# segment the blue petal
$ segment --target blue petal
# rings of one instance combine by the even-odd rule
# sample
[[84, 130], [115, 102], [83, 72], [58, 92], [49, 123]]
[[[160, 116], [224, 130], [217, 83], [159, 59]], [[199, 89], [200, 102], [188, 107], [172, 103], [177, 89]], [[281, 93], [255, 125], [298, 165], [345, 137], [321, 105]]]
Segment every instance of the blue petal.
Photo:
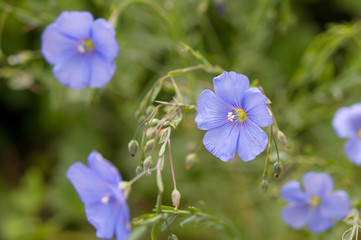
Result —
[[96, 229], [96, 237], [101, 238], [111, 239], [114, 234], [116, 226], [116, 222], [118, 218], [119, 214], [119, 208], [118, 203], [114, 201], [111, 201], [106, 204], [100, 203], [102, 202], [91, 204], [85, 204], [85, 210], [87, 219]]
[[237, 150], [239, 155], [242, 160], [246, 162], [252, 160], [258, 155], [264, 151], [267, 145], [268, 139], [268, 137], [266, 133], [251, 121], [247, 119], [247, 121], [246, 119], [240, 127], [239, 125], [240, 131]]
[[333, 180], [329, 175], [324, 173], [308, 172], [303, 177], [303, 186], [307, 195], [311, 196], [315, 196], [314, 195], [322, 197], [327, 195], [332, 192], [333, 186]]
[[245, 112], [248, 118], [257, 125], [261, 127], [265, 127], [270, 125], [273, 123], [273, 119], [267, 107], [267, 99], [258, 88], [249, 88], [245, 93], [243, 97], [242, 103], [243, 109]]
[[127, 206], [124, 206], [119, 214], [116, 226], [116, 240], [126, 240], [130, 236], [131, 230], [130, 218], [129, 209]]
[[41, 44], [41, 51], [45, 58], [50, 64], [54, 64], [68, 57], [76, 52], [77, 41], [64, 35], [60, 34], [57, 30], [56, 25], [53, 23], [46, 28], [42, 34], [41, 39], [42, 39]]
[[106, 183], [87, 167], [83, 163], [77, 162], [70, 166], [67, 172], [67, 177], [71, 182], [79, 195], [80, 198], [83, 203], [87, 204], [91, 203], [100, 202], [104, 196], [110, 195], [108, 188]]
[[204, 130], [208, 130], [219, 127], [227, 123], [227, 115], [230, 110], [211, 90], [204, 90], [199, 96], [197, 100], [197, 114], [195, 118], [195, 121], [199, 129]]
[[242, 100], [244, 92], [248, 89], [249, 85], [249, 81], [247, 77], [242, 74], [238, 74], [234, 72], [224, 72], [218, 76], [213, 79], [214, 84], [214, 88], [216, 95], [226, 102], [229, 107], [238, 108], [242, 108]]
[[347, 216], [351, 209], [350, 200], [348, 194], [344, 191], [339, 190], [334, 192], [330, 195], [322, 200], [322, 203], [320, 207], [322, 215], [333, 220], [338, 220], [342, 219]]
[[81, 89], [88, 86], [89, 84], [90, 70], [89, 65], [89, 61], [86, 57], [79, 54], [74, 54], [65, 60], [61, 61], [60, 63], [56, 63], [53, 70], [55, 76], [61, 83], [74, 89]]
[[293, 205], [289, 205], [282, 210], [281, 215], [284, 222], [289, 226], [295, 229], [299, 229], [303, 228], [306, 224], [311, 214], [311, 210], [309, 206], [306, 204], [291, 204]]
[[319, 207], [318, 209], [314, 210], [307, 224], [307, 228], [308, 228], [310, 232], [314, 233], [318, 233], [326, 231], [334, 225], [333, 221], [325, 217], [321, 214], [321, 211]]
[[356, 103], [358, 104], [355, 104], [350, 107], [343, 107], [338, 110], [337, 111], [334, 116], [332, 123], [334, 129], [337, 134], [340, 138], [350, 138], [357, 137], [358, 133], [358, 132], [361, 128], [361, 103]]
[[91, 38], [95, 46], [95, 50], [103, 56], [109, 60], [112, 60], [118, 56], [119, 48], [118, 44], [115, 37], [116, 35], [115, 31], [112, 25], [104, 19], [98, 19], [93, 22], [92, 29]]
[[114, 185], [118, 188], [118, 185], [121, 181], [122, 179], [116, 167], [107, 160], [103, 158], [101, 154], [96, 151], [92, 151], [89, 155], [88, 158], [88, 162], [89, 168], [101, 178], [105, 181]]
[[344, 146], [344, 150], [348, 158], [354, 163], [359, 166], [361, 166], [361, 139], [359, 138], [354, 138], [347, 141]]
[[290, 181], [282, 187], [281, 192], [282, 197], [288, 202], [307, 202], [308, 200], [308, 196], [302, 191], [300, 183], [297, 181]]
[[232, 124], [227, 124], [218, 128], [212, 129], [207, 132], [203, 138], [203, 142], [207, 150], [217, 157], [223, 161], [228, 161], [233, 159], [235, 155], [237, 144], [239, 133], [238, 129]]
[[95, 54], [91, 57], [90, 62], [90, 82], [89, 87], [94, 88], [98, 88], [102, 87], [111, 80], [112, 77], [114, 73], [115, 69], [116, 66], [114, 61], [108, 61], [98, 54]]
[[81, 40], [90, 37], [91, 29], [93, 22], [93, 16], [88, 12], [66, 11], [61, 13], [61, 14], [58, 18], [55, 23], [58, 30], [62, 34], [77, 40]]

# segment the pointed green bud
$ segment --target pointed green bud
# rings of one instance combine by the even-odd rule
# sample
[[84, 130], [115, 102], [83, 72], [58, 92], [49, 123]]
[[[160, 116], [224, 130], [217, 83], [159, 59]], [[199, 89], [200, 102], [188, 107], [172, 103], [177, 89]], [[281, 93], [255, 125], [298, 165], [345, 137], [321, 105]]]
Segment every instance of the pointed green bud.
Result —
[[143, 167], [141, 166], [137, 166], [136, 171], [137, 176], [138, 175], [143, 172]]
[[143, 165], [144, 171], [146, 171], [148, 176], [149, 175], [152, 173], [149, 171], [151, 169], [153, 164], [152, 157], [153, 156], [149, 156], [144, 160]]
[[268, 181], [269, 180], [264, 179], [261, 184], [261, 187], [264, 193], [266, 193], [268, 189], [268, 184], [269, 186]]
[[154, 111], [155, 107], [156, 106], [151, 105], [147, 107], [146, 111], [146, 115], [148, 116]]
[[130, 141], [128, 145], [128, 149], [132, 157], [134, 157], [136, 153], [139, 146], [138, 142], [137, 141], [133, 139], [133, 140]]
[[176, 189], [174, 189], [172, 193], [172, 201], [173, 205], [175, 208], [177, 210], [179, 206], [180, 202], [181, 195], [179, 191]]
[[187, 166], [185, 166], [187, 170], [191, 168], [198, 160], [197, 155], [195, 153], [191, 153], [186, 156], [185, 165]]
[[151, 139], [147, 141], [145, 146], [144, 151], [146, 152], [152, 149], [155, 141], [153, 140], [155, 139]]
[[156, 126], [159, 124], [159, 119], [153, 118], [155, 119], [152, 119], [149, 123], [149, 124], [151, 127]]
[[178, 240], [177, 236], [176, 235], [172, 233], [172, 234], [168, 236], [168, 240]]
[[127, 198], [131, 190], [131, 184], [127, 181], [121, 181], [118, 186], [121, 191], [122, 189], [125, 193], [125, 194]]
[[282, 171], [282, 165], [280, 161], [277, 161], [274, 165], [273, 167], [274, 175], [277, 179], [278, 178]]
[[285, 135], [282, 131], [278, 130], [277, 133], [277, 139], [283, 144], [284, 148], [287, 148], [287, 139]]

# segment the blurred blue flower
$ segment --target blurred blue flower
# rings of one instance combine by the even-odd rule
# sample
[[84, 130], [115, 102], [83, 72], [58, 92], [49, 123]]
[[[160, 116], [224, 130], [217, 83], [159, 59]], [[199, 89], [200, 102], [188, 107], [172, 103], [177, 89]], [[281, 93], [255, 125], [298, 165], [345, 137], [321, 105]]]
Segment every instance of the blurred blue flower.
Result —
[[258, 88], [249, 88], [249, 79], [244, 75], [233, 72], [224, 72], [213, 79], [215, 95], [211, 90], [204, 90], [197, 99], [197, 113], [195, 121], [199, 129], [208, 131], [203, 138], [203, 142], [208, 151], [223, 161], [228, 161], [233, 159], [237, 150], [238, 154], [243, 161], [251, 161], [265, 149], [268, 141], [267, 134], [259, 127], [265, 127], [272, 124], [273, 120], [267, 107], [267, 99]]
[[128, 206], [126, 202], [125, 192], [119, 187], [122, 180], [121, 176], [116, 168], [107, 160], [102, 157], [102, 155], [95, 151], [92, 151], [88, 157], [88, 167], [79, 162], [74, 163], [67, 172], [67, 177], [71, 182], [79, 195], [80, 199], [85, 205], [85, 212], [88, 220], [96, 229], [96, 236], [100, 238], [111, 239], [115, 233], [117, 240], [124, 240], [128, 238], [130, 234], [130, 215]]
[[361, 166], [361, 103], [357, 103], [349, 107], [343, 107], [337, 110], [334, 116], [332, 123], [334, 129], [337, 134], [340, 138], [347, 138], [348, 140], [344, 146], [344, 150], [348, 158], [354, 163], [359, 166]]
[[333, 226], [335, 221], [346, 217], [350, 210], [350, 201], [348, 195], [345, 191], [339, 190], [333, 191], [333, 180], [329, 175], [324, 173], [308, 172], [303, 176], [303, 185], [304, 191], [302, 190], [299, 181], [291, 181], [284, 185], [281, 191], [282, 197], [289, 203], [288, 206], [283, 209], [281, 214], [283, 219], [286, 224], [295, 229], [300, 229], [306, 226], [311, 233], [319, 233], [327, 230]]
[[98, 19], [94, 21], [93, 16], [88, 12], [66, 12], [61, 13], [61, 14], [54, 23], [50, 24], [43, 32], [42, 37], [41, 51], [45, 58], [49, 63], [54, 65], [53, 70], [55, 76], [61, 83], [74, 89], [81, 89], [86, 87], [95, 88], [99, 88], [105, 85], [112, 77], [116, 68], [114, 59], [117, 57], [119, 49], [115, 36], [115, 31], [112, 25], [104, 19]]

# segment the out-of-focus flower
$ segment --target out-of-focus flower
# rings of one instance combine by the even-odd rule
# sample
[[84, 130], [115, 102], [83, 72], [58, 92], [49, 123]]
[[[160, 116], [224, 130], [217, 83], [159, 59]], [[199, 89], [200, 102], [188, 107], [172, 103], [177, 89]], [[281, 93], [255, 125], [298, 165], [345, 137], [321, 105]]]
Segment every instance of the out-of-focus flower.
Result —
[[233, 72], [224, 72], [213, 79], [215, 95], [211, 90], [204, 90], [197, 99], [197, 113], [195, 121], [199, 129], [208, 131], [203, 138], [203, 142], [208, 151], [223, 161], [228, 161], [234, 158], [236, 151], [242, 160], [246, 162], [252, 160], [266, 148], [268, 140], [267, 134], [259, 127], [265, 127], [271, 125], [273, 121], [272, 117], [267, 107], [267, 99], [258, 88], [249, 88], [249, 79], [244, 75]]
[[361, 166], [361, 103], [357, 103], [349, 107], [343, 107], [337, 110], [334, 116], [332, 123], [334, 129], [337, 134], [340, 138], [346, 138], [348, 139], [344, 146], [344, 150], [348, 158], [354, 163], [359, 166]]
[[115, 31], [112, 25], [104, 19], [97, 19], [94, 21], [93, 16], [88, 12], [70, 12], [66, 11], [61, 14], [54, 23], [50, 24], [43, 32], [42, 37], [41, 51], [45, 58], [49, 63], [54, 65], [53, 70], [55, 76], [61, 83], [74, 89], [81, 89], [86, 87], [95, 88], [103, 87], [112, 77], [116, 67], [114, 59], [117, 57], [119, 49], [115, 36]]
[[85, 205], [85, 212], [88, 220], [96, 229], [96, 236], [99, 238], [111, 239], [115, 233], [117, 240], [124, 240], [128, 238], [130, 234], [130, 218], [129, 209], [126, 200], [126, 194], [121, 185], [122, 179], [117, 169], [107, 160], [102, 157], [102, 155], [95, 151], [92, 151], [88, 157], [88, 167], [79, 162], [74, 163], [69, 169], [67, 173], [67, 177], [71, 182], [79, 195], [80, 199]]
[[302, 190], [299, 181], [291, 181], [284, 185], [281, 191], [282, 197], [288, 202], [288, 206], [283, 209], [281, 214], [283, 219], [286, 224], [295, 229], [300, 229], [306, 226], [311, 233], [319, 233], [327, 230], [333, 226], [335, 221], [346, 217], [350, 210], [350, 201], [348, 195], [345, 191], [339, 190], [333, 191], [333, 180], [329, 175], [324, 173], [308, 172], [303, 176], [303, 185], [304, 191]]

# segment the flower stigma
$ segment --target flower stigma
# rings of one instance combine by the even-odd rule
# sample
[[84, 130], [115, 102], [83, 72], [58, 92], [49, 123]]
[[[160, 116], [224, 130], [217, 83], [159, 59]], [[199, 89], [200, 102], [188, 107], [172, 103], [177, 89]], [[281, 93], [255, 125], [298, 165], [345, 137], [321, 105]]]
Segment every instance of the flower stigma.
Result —
[[108, 196], [104, 196], [101, 200], [101, 202], [105, 205], [107, 205], [109, 201], [109, 197]]
[[247, 116], [243, 109], [236, 109], [234, 110], [232, 111], [234, 112], [228, 112], [227, 119], [228, 120], [232, 122], [237, 122], [241, 123], [248, 118], [247, 117]]
[[77, 48], [78, 52], [83, 53], [89, 53], [93, 51], [94, 50], [94, 46], [93, 42], [89, 39], [84, 39], [78, 46]]
[[321, 202], [321, 198], [318, 196], [312, 196], [309, 201], [309, 204], [313, 207], [317, 207], [319, 206]]

